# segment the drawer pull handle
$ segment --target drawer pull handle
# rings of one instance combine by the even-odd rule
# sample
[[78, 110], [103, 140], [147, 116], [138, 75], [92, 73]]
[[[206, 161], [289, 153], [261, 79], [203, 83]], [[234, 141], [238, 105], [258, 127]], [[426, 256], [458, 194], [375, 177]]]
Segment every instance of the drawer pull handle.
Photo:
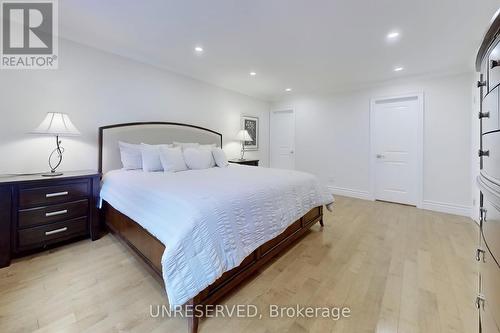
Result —
[[480, 209], [480, 216], [481, 222], [486, 222], [487, 220], [487, 212], [488, 210], [486, 208], [482, 207]]
[[485, 250], [478, 248], [476, 254], [476, 259], [479, 263], [480, 262], [482, 261], [483, 263], [487, 262], [485, 260]]
[[489, 150], [479, 150], [478, 153], [479, 157], [485, 156], [489, 156], [490, 152], [489, 154]]
[[66, 210], [62, 210], [53, 212], [49, 212], [45, 214], [46, 217], [50, 217], [54, 216], [63, 215], [68, 213], [68, 210], [64, 209]]
[[486, 300], [483, 294], [478, 294], [476, 298], [476, 306], [479, 310], [480, 309], [482, 308], [484, 311], [485, 300]]
[[491, 64], [490, 68], [492, 69], [496, 67], [500, 66], [500, 61], [498, 60], [491, 60]]
[[63, 191], [65, 192], [59, 192], [46, 194], [46, 198], [51, 198], [55, 197], [64, 196], [68, 195], [70, 193], [67, 191]]
[[53, 230], [45, 232], [45, 234], [46, 236], [55, 234], [67, 231], [68, 228], [67, 227], [63, 227], [63, 228]]
[[480, 120], [481, 119], [484, 118], [488, 118], [490, 117], [490, 113], [488, 112], [480, 112], [478, 116]]

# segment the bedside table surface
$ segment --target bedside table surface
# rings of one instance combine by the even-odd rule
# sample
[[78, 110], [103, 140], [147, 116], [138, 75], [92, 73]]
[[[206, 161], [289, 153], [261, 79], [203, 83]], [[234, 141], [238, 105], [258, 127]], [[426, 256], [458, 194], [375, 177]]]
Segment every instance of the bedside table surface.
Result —
[[47, 181], [68, 180], [74, 178], [90, 177], [97, 176], [101, 174], [94, 170], [82, 170], [80, 171], [69, 171], [65, 172], [60, 176], [50, 177], [46, 177], [42, 176], [42, 173], [35, 174], [13, 175], [8, 174], [6, 175], [0, 175], [0, 185], [5, 185], [13, 183], [25, 182], [40, 181]]
[[259, 160], [257, 159], [243, 159], [245, 160], [237, 159], [233, 159], [228, 161], [230, 163], [241, 165], [249, 166], [253, 166], [257, 167], [259, 164]]
[[235, 163], [244, 163], [253, 162], [257, 162], [260, 160], [256, 159], [242, 159], [244, 160], [238, 159], [232, 159], [228, 160], [228, 162]]

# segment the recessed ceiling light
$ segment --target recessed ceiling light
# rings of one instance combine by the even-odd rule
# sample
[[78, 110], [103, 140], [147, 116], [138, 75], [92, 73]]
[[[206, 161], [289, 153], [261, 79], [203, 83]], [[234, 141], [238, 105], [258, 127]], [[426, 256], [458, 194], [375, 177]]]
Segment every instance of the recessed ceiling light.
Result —
[[291, 92], [292, 90], [292, 88], [286, 88], [285, 91], [287, 92]]
[[202, 47], [200, 46], [196, 46], [194, 50], [198, 53], [200, 53], [204, 51]]
[[396, 67], [395, 66], [394, 71], [397, 72], [404, 70], [404, 67], [400, 66]]
[[390, 42], [394, 42], [398, 40], [399, 40], [400, 36], [400, 32], [396, 31], [390, 31], [386, 36], [387, 41]]
[[257, 73], [252, 71], [252, 72], [249, 73], [250, 76], [256, 76], [257, 74]]

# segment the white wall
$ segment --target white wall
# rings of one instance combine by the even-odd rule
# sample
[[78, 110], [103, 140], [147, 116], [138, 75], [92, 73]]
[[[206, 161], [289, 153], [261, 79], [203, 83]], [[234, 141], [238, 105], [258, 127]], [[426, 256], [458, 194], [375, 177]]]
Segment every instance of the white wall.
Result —
[[272, 110], [291, 108], [296, 111], [296, 165], [298, 169], [315, 173], [337, 193], [365, 198], [370, 198], [369, 141], [370, 132], [369, 123], [370, 98], [392, 96], [416, 92], [424, 92], [424, 173], [423, 196], [425, 208], [469, 215], [472, 204], [471, 179], [471, 126], [472, 98], [471, 83], [474, 79], [473, 73], [392, 81], [378, 86], [341, 94], [292, 96], [271, 105]]
[[260, 120], [260, 151], [247, 153], [246, 157], [260, 158], [262, 165], [268, 165], [268, 119], [269, 103], [261, 101], [180, 75], [67, 41], [61, 40], [59, 71], [1, 71], [0, 76], [0, 157], [0, 173], [40, 172], [48, 169], [46, 160], [49, 152], [53, 149], [55, 139], [26, 134], [39, 124], [47, 112], [51, 111], [68, 113], [73, 122], [82, 133], [82, 137], [62, 139], [66, 150], [61, 170], [97, 169], [97, 127], [109, 124], [136, 121], [169, 121], [189, 123], [209, 128], [222, 133], [226, 152], [229, 158], [239, 157], [239, 145], [234, 138], [240, 126], [241, 114], [258, 116]]

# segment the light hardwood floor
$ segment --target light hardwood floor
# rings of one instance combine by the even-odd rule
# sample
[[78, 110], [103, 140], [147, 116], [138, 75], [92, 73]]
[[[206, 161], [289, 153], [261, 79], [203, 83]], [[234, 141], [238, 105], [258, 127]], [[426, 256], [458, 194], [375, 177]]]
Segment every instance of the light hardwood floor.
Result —
[[[426, 333], [443, 332], [475, 332], [477, 327], [474, 302], [477, 280], [474, 252], [477, 232], [475, 224], [470, 219], [421, 210], [406, 206], [337, 197], [335, 212], [331, 214], [325, 210], [325, 226], [322, 231], [318, 225], [287, 252], [225, 300], [225, 304], [255, 304], [266, 314], [269, 303], [288, 305], [297, 304], [319, 306], [347, 306], [351, 308], [352, 317], [335, 321], [328, 319], [273, 319], [266, 316], [262, 319], [209, 319], [201, 321], [200, 332], [347, 332], [351, 333], [374, 332]], [[95, 242], [86, 240], [33, 256], [17, 260], [9, 267], [0, 270], [0, 332], [186, 332], [186, 319], [151, 318], [150, 305], [165, 304], [166, 298], [161, 287], [139, 261], [114, 238], [108, 235]]]

